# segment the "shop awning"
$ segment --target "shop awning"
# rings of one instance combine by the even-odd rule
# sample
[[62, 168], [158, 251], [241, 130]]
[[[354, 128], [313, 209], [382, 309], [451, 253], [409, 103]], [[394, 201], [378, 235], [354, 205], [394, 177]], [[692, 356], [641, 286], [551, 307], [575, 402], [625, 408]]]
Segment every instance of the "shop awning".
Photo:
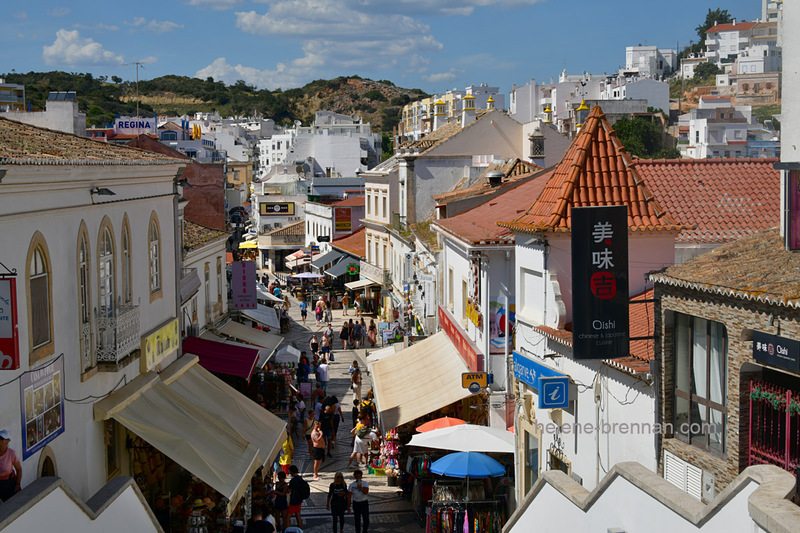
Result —
[[356, 290], [364, 288], [368, 286], [375, 285], [379, 284], [369, 279], [361, 279], [356, 281], [345, 283], [345, 287], [351, 290]]
[[337, 278], [347, 273], [349, 264], [353, 262], [348, 260], [345, 258], [334, 265], [329, 269], [324, 273], [334, 278]]
[[265, 348], [256, 346], [217, 335], [208, 331], [206, 331], [201, 334], [200, 338], [221, 343], [228, 344], [245, 348], [250, 348], [258, 350], [258, 360], [256, 363], [256, 368], [262, 368], [273, 354], [273, 352]]
[[311, 262], [311, 266], [317, 268], [321, 268], [335, 261], [343, 255], [339, 252], [335, 251], [331, 251], [326, 253], [315, 259]]
[[287, 268], [291, 270], [292, 268], [299, 267], [307, 265], [312, 262], [310, 257], [304, 257], [306, 258], [292, 259], [286, 259], [285, 264]]
[[201, 364], [204, 368], [211, 371], [245, 378], [249, 382], [259, 358], [258, 350], [254, 348], [246, 348], [188, 336], [183, 342], [182, 347], [184, 354], [193, 354], [198, 356]]
[[387, 430], [402, 425], [469, 396], [470, 392], [462, 386], [461, 375], [469, 370], [453, 344], [444, 332], [440, 332], [401, 351], [394, 356], [389, 356], [369, 365], [372, 376], [376, 402], [382, 427]]
[[283, 299], [280, 298], [270, 293], [267, 287], [260, 283], [257, 283], [256, 288], [257, 286], [257, 299], [265, 300], [274, 302], [283, 303]]
[[369, 353], [366, 359], [367, 364], [374, 363], [385, 358], [393, 355], [401, 351], [402, 347], [402, 343], [396, 343], [384, 348], [378, 349]]
[[275, 309], [259, 304], [256, 309], [241, 310], [243, 315], [261, 324], [280, 331], [280, 324], [277, 312]]
[[237, 322], [230, 321], [219, 328], [219, 331], [224, 334], [262, 348], [268, 352], [267, 358], [263, 358], [263, 350], [259, 350], [260, 354], [256, 367], [262, 368], [277, 349], [279, 345], [283, 342], [284, 338], [274, 334], [258, 330]]
[[306, 252], [305, 251], [301, 249], [286, 256], [284, 260], [292, 260], [301, 258], [305, 256]]
[[256, 470], [274, 460], [286, 435], [285, 422], [229, 386], [199, 365], [196, 357], [184, 356], [159, 374], [151, 373], [139, 376], [127, 385], [94, 404], [94, 417], [97, 421], [114, 419], [229, 499], [228, 514], [235, 508]]

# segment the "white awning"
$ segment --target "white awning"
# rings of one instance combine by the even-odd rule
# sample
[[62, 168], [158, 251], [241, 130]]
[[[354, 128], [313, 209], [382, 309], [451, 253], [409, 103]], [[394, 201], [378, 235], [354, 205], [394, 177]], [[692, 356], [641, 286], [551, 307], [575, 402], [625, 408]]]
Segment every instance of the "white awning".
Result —
[[470, 392], [462, 386], [462, 373], [470, 371], [460, 356], [456, 348], [444, 332], [440, 332], [399, 352], [394, 356], [389, 356], [369, 365], [372, 376], [376, 402], [382, 427], [386, 430], [402, 425], [469, 396]]
[[200, 366], [196, 356], [184, 356], [159, 374], [150, 373], [139, 376], [130, 383], [94, 404], [94, 418], [99, 421], [113, 418], [229, 499], [228, 513], [236, 506], [255, 471], [273, 461], [286, 436], [285, 422], [235, 390]]
[[259, 304], [256, 309], [241, 310], [243, 315], [261, 324], [280, 331], [280, 324], [277, 312], [275, 309]]
[[204, 332], [200, 337], [207, 339], [234, 345], [257, 349], [260, 354], [256, 363], [256, 368], [263, 368], [273, 355], [283, 340], [283, 337], [259, 330], [253, 328], [237, 322], [230, 321], [219, 328], [219, 332], [225, 335], [244, 342], [237, 342], [233, 340], [221, 337], [209, 332]]
[[256, 288], [257, 286], [257, 299], [265, 300], [275, 302], [283, 303], [283, 299], [273, 295], [274, 294], [270, 293], [267, 287], [260, 283], [257, 283]]
[[301, 351], [293, 346], [287, 345], [278, 350], [275, 356], [276, 362], [283, 363], [298, 363], [301, 355]]
[[361, 279], [356, 281], [345, 283], [345, 287], [351, 290], [356, 290], [361, 289], [368, 286], [375, 285], [380, 285], [372, 280], [366, 279]]
[[384, 348], [378, 349], [369, 353], [366, 359], [368, 365], [376, 362], [385, 358], [393, 355], [401, 351], [403, 347], [402, 343], [396, 343]]

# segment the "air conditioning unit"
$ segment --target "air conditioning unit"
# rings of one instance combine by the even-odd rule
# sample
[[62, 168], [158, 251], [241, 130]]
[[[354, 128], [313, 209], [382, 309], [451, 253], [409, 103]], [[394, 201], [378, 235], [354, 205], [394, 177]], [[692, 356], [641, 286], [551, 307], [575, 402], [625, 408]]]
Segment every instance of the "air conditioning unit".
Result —
[[274, 223], [274, 228], [277, 229], [282, 227], [282, 224], [280, 223]]

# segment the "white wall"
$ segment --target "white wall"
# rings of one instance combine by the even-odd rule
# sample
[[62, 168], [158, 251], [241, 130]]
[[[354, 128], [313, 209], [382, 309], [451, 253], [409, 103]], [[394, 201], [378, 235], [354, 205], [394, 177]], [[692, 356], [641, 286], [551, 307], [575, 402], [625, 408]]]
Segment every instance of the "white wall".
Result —
[[[800, 124], [800, 97], [796, 89], [800, 84], [800, 33], [793, 31], [786, 31], [783, 37], [783, 54], [784, 60], [783, 83], [782, 123], [786, 125], [790, 124], [795, 127], [783, 127], [781, 134], [781, 160], [785, 162], [800, 162], [800, 128], [796, 127]], [[797, 27], [800, 23], [800, 5], [796, 2], [785, 2], [783, 8], [784, 23], [786, 28]]]

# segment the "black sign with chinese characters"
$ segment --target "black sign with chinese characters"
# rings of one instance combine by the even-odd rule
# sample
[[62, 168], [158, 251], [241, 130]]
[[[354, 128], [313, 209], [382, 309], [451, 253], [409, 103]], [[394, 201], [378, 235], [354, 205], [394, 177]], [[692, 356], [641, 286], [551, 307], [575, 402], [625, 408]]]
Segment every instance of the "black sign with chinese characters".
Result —
[[626, 205], [571, 208], [572, 235], [573, 353], [574, 359], [607, 359], [629, 356], [629, 341], [628, 227]]
[[754, 359], [760, 362], [787, 369], [796, 372], [800, 371], [800, 341], [781, 337], [757, 331], [753, 331], [753, 355]]

